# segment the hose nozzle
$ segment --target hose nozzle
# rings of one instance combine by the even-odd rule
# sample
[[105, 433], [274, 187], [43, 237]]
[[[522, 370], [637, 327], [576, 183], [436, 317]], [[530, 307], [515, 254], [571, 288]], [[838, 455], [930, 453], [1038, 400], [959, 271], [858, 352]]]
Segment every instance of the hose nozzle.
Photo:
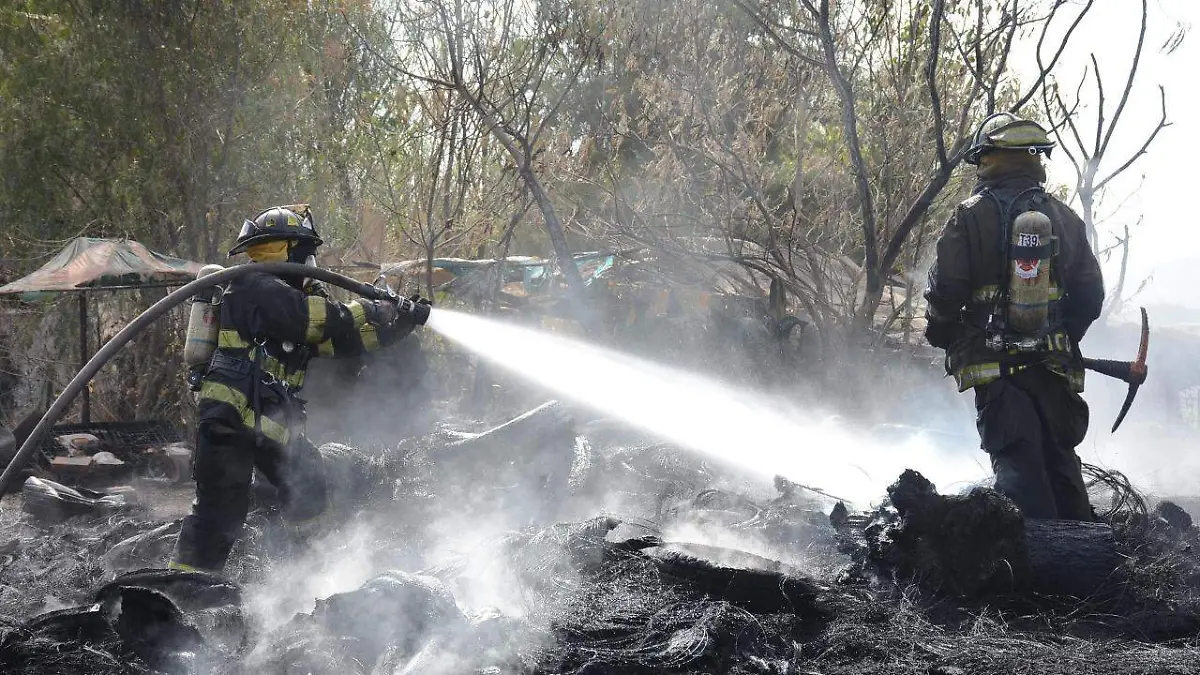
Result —
[[397, 303], [397, 311], [401, 314], [407, 314], [414, 325], [424, 325], [427, 321], [431, 312], [432, 301], [416, 295], [408, 298], [400, 297]]

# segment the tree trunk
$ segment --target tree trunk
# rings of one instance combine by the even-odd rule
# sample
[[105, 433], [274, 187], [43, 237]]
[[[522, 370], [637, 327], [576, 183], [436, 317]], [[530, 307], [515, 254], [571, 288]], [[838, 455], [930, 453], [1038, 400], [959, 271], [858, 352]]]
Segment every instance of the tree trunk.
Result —
[[1053, 595], [1066, 595], [1083, 598], [1093, 596], [1100, 590], [1120, 582], [1123, 578], [1122, 557], [1117, 553], [1115, 535], [1111, 527], [1106, 524], [1069, 521], [1026, 519], [1025, 524], [1025, 537], [1029, 561], [1027, 587], [1034, 592]]
[[1093, 187], [1093, 179], [1090, 168], [1084, 177], [1078, 190], [1081, 207], [1081, 216], [1086, 228], [1087, 236], [1094, 252], [1099, 250], [1099, 243], [1094, 221], [1094, 203], [1095, 195]]
[[521, 174], [535, 199], [543, 216], [544, 223], [569, 290], [582, 308], [583, 281], [565, 236], [565, 232], [551, 201], [540, 181], [529, 166], [522, 167]]
[[940, 495], [926, 478], [909, 469], [887, 491], [895, 511], [879, 510], [864, 529], [868, 565], [883, 576], [916, 581], [932, 589], [963, 597], [1032, 593], [1094, 598], [1118, 587], [1123, 575], [1122, 559], [1117, 553], [1114, 533], [1108, 524], [1025, 519], [1011, 501], [992, 489], [976, 488], [966, 495]]
[[[953, 168], [957, 165], [960, 155], [957, 147], [954, 157], [949, 164], [938, 169], [930, 179], [915, 202], [911, 205], [892, 236], [879, 262], [879, 268], [876, 277], [880, 282], [873, 291], [869, 280], [866, 293], [859, 308], [859, 327], [869, 330], [873, 323], [874, 315], [881, 300], [883, 287], [882, 283], [898, 259], [913, 229], [919, 226], [936, 199], [949, 182]], [[921, 249], [918, 243], [917, 252]]]
[[426, 248], [425, 273], [425, 283], [429, 299], [433, 300], [434, 270], [434, 257], [436, 242], [431, 240]]
[[458, 79], [455, 83], [456, 89], [472, 106], [495, 139], [500, 142], [514, 162], [525, 186], [533, 197], [542, 213], [545, 228], [550, 239], [567, 285], [572, 306], [581, 322], [586, 328], [591, 324], [586, 311], [583, 280], [566, 239], [564, 229], [550, 198], [531, 166], [532, 154], [519, 147], [517, 139], [510, 135], [487, 109], [477, 95]]
[[1107, 305], [1100, 317], [1106, 321], [1111, 315], [1121, 308], [1124, 302], [1123, 297], [1127, 275], [1130, 250], [1130, 234], [1129, 225], [1124, 225], [1124, 238], [1121, 242], [1122, 253], [1120, 266], [1117, 281], [1107, 301]]

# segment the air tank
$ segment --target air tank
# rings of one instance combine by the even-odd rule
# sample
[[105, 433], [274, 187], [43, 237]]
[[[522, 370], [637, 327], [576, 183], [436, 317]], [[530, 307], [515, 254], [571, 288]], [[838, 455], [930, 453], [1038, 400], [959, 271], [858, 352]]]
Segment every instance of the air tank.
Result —
[[[1040, 336], [1047, 329], [1050, 297], [1052, 253], [1054, 247], [1048, 245], [1040, 258], [1024, 258], [1013, 254], [1008, 296], [1009, 300], [1008, 325], [1012, 332], [1026, 336]], [[1052, 224], [1047, 216], [1037, 211], [1027, 211], [1018, 215], [1013, 222], [1011, 244], [1015, 247], [1037, 247], [1053, 244]]]
[[[191, 300], [191, 306], [184, 349], [184, 360], [188, 369], [208, 364], [216, 347], [219, 330], [219, 315], [220, 289], [214, 286], [197, 293]], [[223, 265], [209, 264], [201, 268], [197, 275], [198, 279], [223, 270]]]

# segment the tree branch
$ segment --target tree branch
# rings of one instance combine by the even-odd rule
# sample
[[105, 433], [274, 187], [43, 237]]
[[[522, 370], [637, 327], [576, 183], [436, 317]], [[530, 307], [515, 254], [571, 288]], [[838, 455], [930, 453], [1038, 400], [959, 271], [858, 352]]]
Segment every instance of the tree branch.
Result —
[[[806, 54], [781, 35], [776, 28], [777, 24], [770, 22], [758, 11], [750, 6], [743, 0], [732, 0], [733, 4], [739, 8], [761, 28], [773, 42], [793, 56], [810, 65], [820, 67], [824, 65], [821, 61]], [[803, 35], [816, 37], [816, 32], [797, 31]]]
[[938, 62], [940, 58], [941, 38], [941, 28], [944, 11], [944, 0], [934, 0], [930, 18], [930, 41], [925, 68], [926, 81], [933, 111], [934, 121], [933, 135], [935, 139], [938, 162], [942, 170], [949, 170], [949, 160], [947, 156], [944, 137], [944, 128], [945, 124], [939, 92], [936, 79]]
[[1165, 89], [1160, 85], [1161, 118], [1155, 128], [1146, 139], [1140, 148], [1125, 162], [1096, 185], [1096, 190], [1099, 190], [1106, 186], [1112, 179], [1119, 175], [1131, 166], [1139, 158], [1147, 152], [1148, 148], [1161, 130], [1172, 125], [1167, 119], [1167, 112], [1165, 104]]
[[[861, 228], [863, 232], [865, 267], [867, 274], [868, 295], [872, 295], [881, 288], [879, 274], [877, 222], [874, 211], [873, 196], [865, 160], [862, 153], [858, 130], [858, 124], [853, 89], [837, 64], [835, 45], [829, 10], [830, 0], [821, 0], [818, 22], [825, 61], [825, 69], [841, 99], [842, 125], [851, 162], [851, 169], [855, 176], [862, 220]], [[813, 9], [809, 0], [802, 0], [809, 8]]]
[[961, 160], [965, 153], [966, 143], [960, 141], [952, 157], [945, 166], [936, 170], [918, 197], [910, 206], [894, 232], [883, 255], [880, 266], [881, 270], [885, 272], [892, 267], [902, 251], [904, 245], [912, 231], [923, 219], [937, 197], [948, 183], [954, 168]]
[[[1128, 101], [1140, 62], [1140, 58], [1142, 54], [1148, 19], [1148, 11], [1147, 0], [1142, 0], [1142, 13], [1138, 41], [1128, 75], [1123, 93], [1104, 138], [1103, 143], [1099, 145], [1096, 155], [1102, 156], [1108, 147], [1115, 129]], [[1097, 69], [1097, 78], [1099, 78], [1099, 73]]]
[[999, 81], [1007, 69], [1008, 60], [1019, 24], [1018, 16], [1019, 0], [1012, 0], [1011, 16], [1009, 20], [1005, 36], [1004, 45], [1000, 53], [1000, 61], [994, 69], [992, 79], [988, 88], [990, 105], [989, 106], [989, 113], [994, 110], [994, 96], [999, 87]]
[[1043, 66], [1042, 55], [1042, 48], [1048, 31], [1059, 8], [1064, 4], [1063, 0], [1055, 0], [1053, 7], [1044, 24], [1036, 46], [1036, 56], [1040, 71], [1038, 77], [1028, 90], [1010, 110], [1016, 111], [1023, 107], [1036, 93], [1043, 84], [1045, 79], [1054, 68], [1064, 52], [1075, 30], [1093, 6], [1095, 0], [1088, 0], [1068, 29], [1049, 64]]

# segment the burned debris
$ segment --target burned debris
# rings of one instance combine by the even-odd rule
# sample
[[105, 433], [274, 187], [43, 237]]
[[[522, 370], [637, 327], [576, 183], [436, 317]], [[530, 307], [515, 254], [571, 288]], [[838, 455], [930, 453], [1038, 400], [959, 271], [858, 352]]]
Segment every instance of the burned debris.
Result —
[[940, 495], [926, 478], [910, 469], [888, 488], [888, 503], [874, 511], [862, 531], [860, 549], [851, 553], [864, 571], [918, 583], [929, 589], [965, 598], [1026, 592], [1090, 598], [1121, 584], [1122, 560], [1117, 553], [1115, 535], [1108, 523], [1026, 520], [1008, 498], [989, 488], [975, 488], [964, 495]]
[[[321, 447], [340, 508], [322, 551], [332, 562], [365, 555], [372, 573], [290, 615], [264, 611], [260, 594], [286, 592], [277, 578], [296, 551], [283, 545], [269, 495], [264, 493], [228, 568], [230, 580], [198, 572], [164, 571], [179, 520], [156, 521], [144, 504], [51, 514], [42, 507], [4, 514], [0, 550], [0, 668], [12, 673], [362, 673], [698, 673], [1003, 672], [1016, 662], [1018, 640], [1047, 657], [1045, 673], [1074, 662], [1073, 642], [1086, 636], [1162, 642], [1195, 635], [1200, 623], [1191, 595], [1200, 585], [1199, 534], [1185, 511], [1167, 502], [1148, 510], [1135, 494], [1108, 496], [1119, 507], [1097, 523], [1026, 521], [1005, 497], [987, 488], [943, 496], [916, 471], [901, 475], [878, 508], [859, 513], [780, 476], [771, 491], [751, 488], [691, 456], [584, 420], [562, 404], [548, 404], [494, 428], [472, 433], [442, 429], [374, 456], [337, 443]], [[457, 506], [477, 515], [518, 484], [535, 491], [555, 476], [541, 514], [570, 513], [602, 478], [622, 512], [552, 525], [522, 524], [454, 559], [428, 555], [443, 536], [428, 515]], [[1126, 665], [1136, 658], [1167, 667], [1194, 667], [1200, 660], [1190, 647], [1131, 643], [1112, 662]], [[470, 484], [479, 499], [467, 506], [444, 472], [468, 455], [491, 467]], [[32, 478], [23, 493], [73, 502], [93, 495]], [[356, 526], [368, 534], [363, 550], [337, 544]], [[402, 527], [408, 552], [394, 557], [383, 541], [396, 539]], [[480, 586], [503, 598], [503, 609], [478, 603]], [[556, 454], [567, 457], [565, 468], [529, 459]]]

